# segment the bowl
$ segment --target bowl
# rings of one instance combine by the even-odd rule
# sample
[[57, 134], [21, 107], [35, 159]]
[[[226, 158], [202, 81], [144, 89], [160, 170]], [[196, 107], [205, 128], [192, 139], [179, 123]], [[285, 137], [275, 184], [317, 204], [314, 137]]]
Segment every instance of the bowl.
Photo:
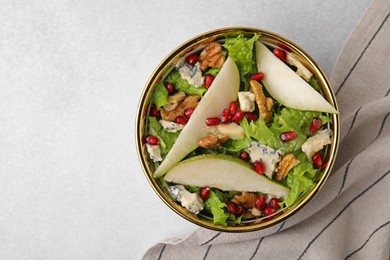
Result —
[[[248, 219], [241, 218], [240, 222], [227, 220], [227, 224], [215, 224], [212, 215], [202, 212], [195, 214], [183, 207], [168, 190], [166, 182], [161, 178], [154, 178], [156, 163], [150, 157], [145, 144], [145, 138], [149, 133], [148, 118], [152, 112], [152, 96], [159, 82], [163, 81], [171, 71], [187, 57], [193, 53], [198, 53], [208, 44], [212, 42], [223, 42], [228, 37], [236, 37], [241, 34], [244, 38], [252, 38], [256, 33], [261, 36], [257, 39], [271, 49], [276, 48], [292, 55], [311, 72], [318, 83], [318, 90], [331, 106], [338, 109], [334, 93], [323, 71], [310, 55], [295, 43], [275, 33], [258, 28], [242, 27], [230, 27], [207, 32], [190, 39], [179, 46], [166, 56], [152, 73], [144, 88], [139, 102], [136, 121], [136, 144], [139, 160], [145, 175], [152, 188], [166, 205], [182, 217], [195, 224], [208, 229], [227, 232], [249, 232], [264, 229], [286, 220], [307, 205], [322, 188], [332, 169], [339, 145], [340, 121], [339, 114], [321, 113], [326, 115], [329, 121], [322, 127], [330, 130], [332, 134], [330, 143], [321, 151], [324, 163], [319, 167], [314, 167], [315, 173], [312, 179], [313, 184], [300, 194], [297, 200], [291, 205], [282, 207], [272, 214], [264, 216], [264, 208], [261, 216], [248, 217]], [[228, 208], [224, 207], [225, 211], [229, 212]]]

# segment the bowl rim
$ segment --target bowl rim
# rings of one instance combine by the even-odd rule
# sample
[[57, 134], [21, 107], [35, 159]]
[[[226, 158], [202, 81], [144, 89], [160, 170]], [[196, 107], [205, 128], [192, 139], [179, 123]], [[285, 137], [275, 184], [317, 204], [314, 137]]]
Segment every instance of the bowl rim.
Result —
[[267, 221], [240, 226], [223, 226], [214, 224], [205, 220], [200, 219], [194, 214], [189, 212], [172, 199], [153, 176], [153, 172], [147, 155], [142, 143], [142, 138], [145, 128], [145, 116], [152, 93], [156, 84], [166, 73], [169, 68], [176, 63], [179, 58], [195, 49], [199, 47], [199, 43], [203, 44], [232, 34], [237, 35], [241, 33], [248, 35], [252, 35], [256, 33], [260, 34], [259, 40], [281, 42], [305, 64], [315, 76], [327, 101], [339, 111], [335, 95], [325, 74], [321, 68], [317, 63], [305, 50], [295, 43], [288, 39], [270, 31], [259, 28], [242, 26], [236, 27], [226, 27], [208, 31], [191, 38], [178, 46], [165, 57], [154, 70], [145, 85], [141, 95], [137, 110], [135, 129], [136, 146], [138, 158], [141, 164], [142, 169], [149, 183], [154, 191], [163, 202], [176, 213], [192, 223], [205, 228], [217, 231], [237, 233], [257, 231], [270, 227], [285, 221], [305, 207], [318, 193], [324, 185], [333, 167], [339, 146], [340, 132], [340, 114], [328, 114], [332, 119], [332, 137], [329, 154], [328, 162], [319, 179], [313, 189], [309, 191], [307, 195], [303, 197], [279, 216]]

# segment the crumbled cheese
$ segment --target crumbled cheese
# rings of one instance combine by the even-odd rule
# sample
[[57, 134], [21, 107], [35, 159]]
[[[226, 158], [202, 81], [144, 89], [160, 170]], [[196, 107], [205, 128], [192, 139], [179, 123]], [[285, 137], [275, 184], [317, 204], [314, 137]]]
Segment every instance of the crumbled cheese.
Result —
[[258, 161], [263, 162], [265, 175], [270, 178], [272, 178], [272, 176], [275, 170], [276, 166], [276, 164], [280, 161], [282, 156], [284, 153], [283, 152], [279, 150], [275, 150], [272, 148], [257, 142], [252, 142], [252, 143], [248, 145], [248, 152], [250, 156], [252, 162]]
[[307, 157], [311, 159], [314, 154], [319, 151], [323, 149], [324, 146], [330, 144], [331, 142], [330, 135], [331, 137], [331, 132], [328, 128], [324, 130], [319, 130], [316, 135], [313, 136], [307, 139], [305, 143], [302, 146], [302, 151], [305, 153]]
[[175, 133], [182, 130], [184, 126], [184, 125], [169, 121], [161, 119], [162, 120], [159, 120], [160, 125], [162, 126], [164, 130], [171, 133]]
[[240, 105], [240, 109], [245, 112], [251, 112], [255, 110], [255, 96], [252, 92], [246, 91], [248, 92], [238, 92], [238, 97]]
[[149, 154], [150, 160], [151, 158], [154, 162], [161, 161], [162, 161], [161, 153], [159, 145], [156, 145], [146, 144], [147, 150]]
[[311, 80], [310, 79], [313, 75], [301, 62], [290, 53], [287, 53], [287, 57], [286, 62], [291, 65], [296, 67], [297, 69], [296, 73], [307, 81]]
[[171, 194], [177, 201], [181, 203], [181, 205], [191, 212], [195, 214], [198, 214], [202, 209], [203, 211], [204, 204], [202, 200], [198, 194], [187, 191], [183, 185], [176, 185], [168, 187]]
[[200, 69], [200, 65], [198, 61], [194, 66], [192, 66], [188, 64], [183, 64], [180, 68], [179, 66], [178, 71], [182, 78], [188, 81], [188, 83], [196, 87], [198, 87], [202, 86], [204, 81], [204, 77], [202, 76], [202, 72]]
[[217, 125], [218, 130], [222, 135], [226, 135], [229, 136], [230, 139], [235, 140], [239, 140], [244, 138], [245, 136], [245, 132], [243, 128], [239, 125], [235, 123], [230, 123], [226, 124], [221, 124]]

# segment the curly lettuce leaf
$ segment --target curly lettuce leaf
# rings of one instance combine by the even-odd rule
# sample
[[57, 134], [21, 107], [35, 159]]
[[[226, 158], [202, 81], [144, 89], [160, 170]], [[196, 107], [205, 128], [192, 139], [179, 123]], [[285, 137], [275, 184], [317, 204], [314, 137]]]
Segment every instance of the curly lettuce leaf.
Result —
[[[274, 120], [269, 127], [261, 117], [256, 121], [249, 122], [244, 118], [240, 125], [244, 129], [246, 136], [255, 139], [259, 142], [275, 149], [279, 149], [284, 152], [288, 153], [300, 150], [303, 144], [307, 139], [310, 134], [309, 130], [312, 119], [318, 117], [323, 121], [323, 124], [327, 122], [327, 117], [323, 116], [318, 112], [306, 111], [302, 111], [290, 108], [284, 107], [279, 114], [274, 115]], [[291, 131], [297, 132], [297, 136], [294, 140], [287, 142], [282, 142], [280, 138], [280, 133]]]
[[300, 163], [292, 169], [290, 171], [287, 176], [287, 180], [286, 183], [289, 188], [290, 186], [290, 191], [288, 196], [283, 202], [287, 207], [293, 205], [297, 199], [298, 199], [302, 192], [306, 191], [309, 187], [313, 185], [313, 179], [315, 175], [317, 170], [314, 168], [312, 164], [302, 151], [297, 157], [300, 161]]
[[152, 96], [152, 101], [150, 101], [158, 107], [156, 108], [160, 108], [163, 106], [168, 103], [168, 92], [166, 88], [162, 82], [159, 82], [156, 86], [156, 87]]
[[201, 96], [208, 90], [204, 87], [199, 87], [197, 88], [189, 83], [186, 79], [183, 79], [177, 70], [173, 70], [168, 76], [165, 81], [167, 82], [175, 85], [176, 90], [185, 92], [188, 95], [197, 95]]
[[206, 210], [210, 212], [213, 216], [213, 220], [214, 224], [219, 224], [224, 226], [228, 226], [226, 221], [229, 217], [229, 213], [225, 212], [224, 208], [227, 207], [226, 203], [222, 202], [215, 192], [211, 191], [210, 190], [210, 194], [207, 200], [205, 201], [204, 206]]
[[213, 77], [217, 76], [217, 75], [221, 69], [221, 68], [216, 67], [212, 67], [208, 69], [205, 73], [205, 75], [209, 74], [215, 76]]
[[228, 50], [228, 55], [233, 59], [237, 66], [239, 70], [242, 83], [246, 92], [249, 88], [249, 81], [247, 76], [251, 73], [256, 72], [254, 57], [253, 52], [253, 48], [255, 41], [259, 38], [260, 34], [255, 34], [252, 38], [248, 39], [241, 34], [239, 36], [231, 38], [227, 37], [227, 38], [222, 46]]
[[170, 150], [178, 137], [180, 133], [181, 132], [174, 133], [166, 132], [163, 128], [159, 123], [155, 117], [149, 117], [149, 133], [159, 138], [160, 144], [161, 154], [163, 158], [167, 155]]

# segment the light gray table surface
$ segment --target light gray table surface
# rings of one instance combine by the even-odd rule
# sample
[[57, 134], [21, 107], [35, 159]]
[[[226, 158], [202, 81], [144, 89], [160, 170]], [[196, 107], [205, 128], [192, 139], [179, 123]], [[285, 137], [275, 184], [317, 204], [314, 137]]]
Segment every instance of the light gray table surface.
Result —
[[139, 259], [150, 246], [164, 239], [182, 236], [198, 228], [174, 213], [160, 200], [149, 185], [141, 169], [136, 153], [134, 128], [138, 100], [148, 77], [161, 60], [174, 48], [189, 38], [206, 31], [228, 26], [251, 26], [273, 31], [290, 39], [308, 51], [323, 68], [328, 76], [347, 37], [362, 15], [371, 0], [289, 1], [253, 1], [156, 1], [127, 0], [123, 1], [0, 1], [0, 259]]

